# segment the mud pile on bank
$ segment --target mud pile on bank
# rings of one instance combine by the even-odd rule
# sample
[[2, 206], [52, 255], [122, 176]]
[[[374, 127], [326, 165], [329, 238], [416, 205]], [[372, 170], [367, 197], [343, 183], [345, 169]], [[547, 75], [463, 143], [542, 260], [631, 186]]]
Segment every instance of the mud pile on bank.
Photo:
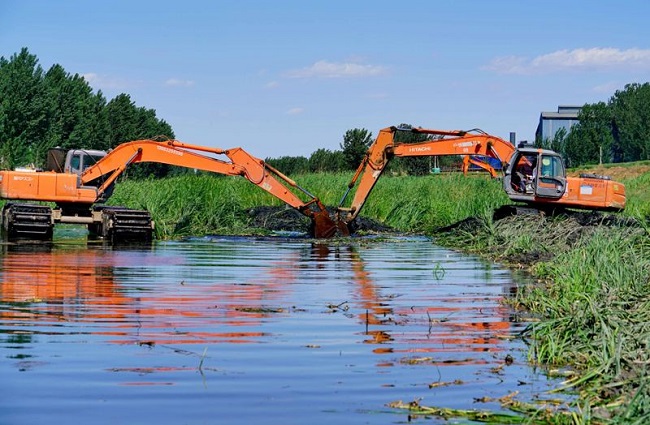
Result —
[[[249, 225], [253, 228], [261, 229], [272, 232], [282, 231], [309, 234], [310, 230], [311, 220], [293, 208], [289, 208], [284, 206], [258, 206], [248, 210]], [[394, 231], [389, 227], [384, 225], [376, 221], [365, 218], [358, 218], [354, 224], [354, 228], [355, 232], [377, 233], [384, 233]], [[334, 212], [332, 209], [330, 216], [334, 217]]]

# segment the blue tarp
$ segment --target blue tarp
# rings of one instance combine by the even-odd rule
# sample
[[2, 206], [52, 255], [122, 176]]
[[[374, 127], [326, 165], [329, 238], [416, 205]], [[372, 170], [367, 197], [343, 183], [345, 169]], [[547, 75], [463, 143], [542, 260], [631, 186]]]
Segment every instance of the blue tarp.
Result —
[[[497, 158], [481, 156], [477, 155], [473, 155], [471, 158], [478, 161], [486, 162], [496, 170], [501, 171], [503, 167], [501, 161]], [[478, 171], [483, 169], [470, 163], [469, 170], [474, 171]]]

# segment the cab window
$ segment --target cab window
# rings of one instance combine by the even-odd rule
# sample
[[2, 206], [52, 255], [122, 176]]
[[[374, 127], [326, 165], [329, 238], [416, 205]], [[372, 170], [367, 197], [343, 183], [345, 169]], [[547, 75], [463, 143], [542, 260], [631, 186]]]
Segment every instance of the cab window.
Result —
[[556, 156], [546, 155], [542, 155], [542, 158], [540, 170], [540, 177], [563, 177], [565, 173], [563, 163], [560, 157]]
[[81, 171], [85, 171], [88, 167], [92, 166], [98, 162], [99, 160], [103, 158], [103, 156], [98, 156], [86, 154], [84, 157], [83, 166], [83, 170]]
[[80, 170], [81, 164], [81, 156], [77, 154], [76, 154], [72, 156], [70, 162], [70, 166], [73, 171], [77, 171]]

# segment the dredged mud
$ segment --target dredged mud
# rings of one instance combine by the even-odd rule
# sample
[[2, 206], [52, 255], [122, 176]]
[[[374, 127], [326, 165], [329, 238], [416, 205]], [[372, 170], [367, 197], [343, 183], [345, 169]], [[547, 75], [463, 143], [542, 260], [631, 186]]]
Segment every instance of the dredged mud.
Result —
[[[310, 230], [311, 220], [297, 210], [283, 206], [258, 206], [248, 210], [249, 225], [253, 228], [262, 229], [266, 231], [277, 232], [277, 231], [301, 233], [309, 234]], [[362, 217], [358, 217], [352, 225], [354, 232], [375, 233], [384, 233], [393, 232], [395, 230], [377, 221]], [[336, 214], [333, 209], [328, 212], [333, 219]]]

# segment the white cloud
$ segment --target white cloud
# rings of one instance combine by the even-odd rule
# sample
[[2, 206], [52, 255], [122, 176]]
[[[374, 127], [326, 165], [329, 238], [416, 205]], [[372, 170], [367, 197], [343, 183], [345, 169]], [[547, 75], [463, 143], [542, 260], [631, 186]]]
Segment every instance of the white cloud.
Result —
[[532, 59], [519, 56], [513, 56], [499, 57], [492, 60], [484, 69], [506, 74], [532, 74], [549, 73], [570, 70], [586, 70], [590, 71], [597, 70], [630, 69], [650, 69], [650, 49], [632, 49], [622, 50], [614, 48], [592, 48], [586, 49], [582, 48], [571, 50], [562, 50], [538, 56]]
[[280, 86], [280, 84], [276, 81], [271, 81], [265, 85], [265, 88], [270, 89], [274, 89]]
[[353, 62], [337, 63], [321, 60], [308, 67], [287, 72], [286, 76], [290, 78], [342, 78], [365, 77], [382, 75], [386, 73], [386, 69], [381, 66], [357, 63]]
[[99, 75], [95, 73], [86, 73], [82, 74], [83, 78], [92, 86], [97, 89], [103, 89], [118, 90], [125, 89], [133, 85], [127, 82], [127, 80], [114, 78], [105, 76]]
[[286, 112], [287, 114], [288, 115], [298, 115], [303, 113], [305, 109], [297, 107], [295, 108], [290, 109]]

